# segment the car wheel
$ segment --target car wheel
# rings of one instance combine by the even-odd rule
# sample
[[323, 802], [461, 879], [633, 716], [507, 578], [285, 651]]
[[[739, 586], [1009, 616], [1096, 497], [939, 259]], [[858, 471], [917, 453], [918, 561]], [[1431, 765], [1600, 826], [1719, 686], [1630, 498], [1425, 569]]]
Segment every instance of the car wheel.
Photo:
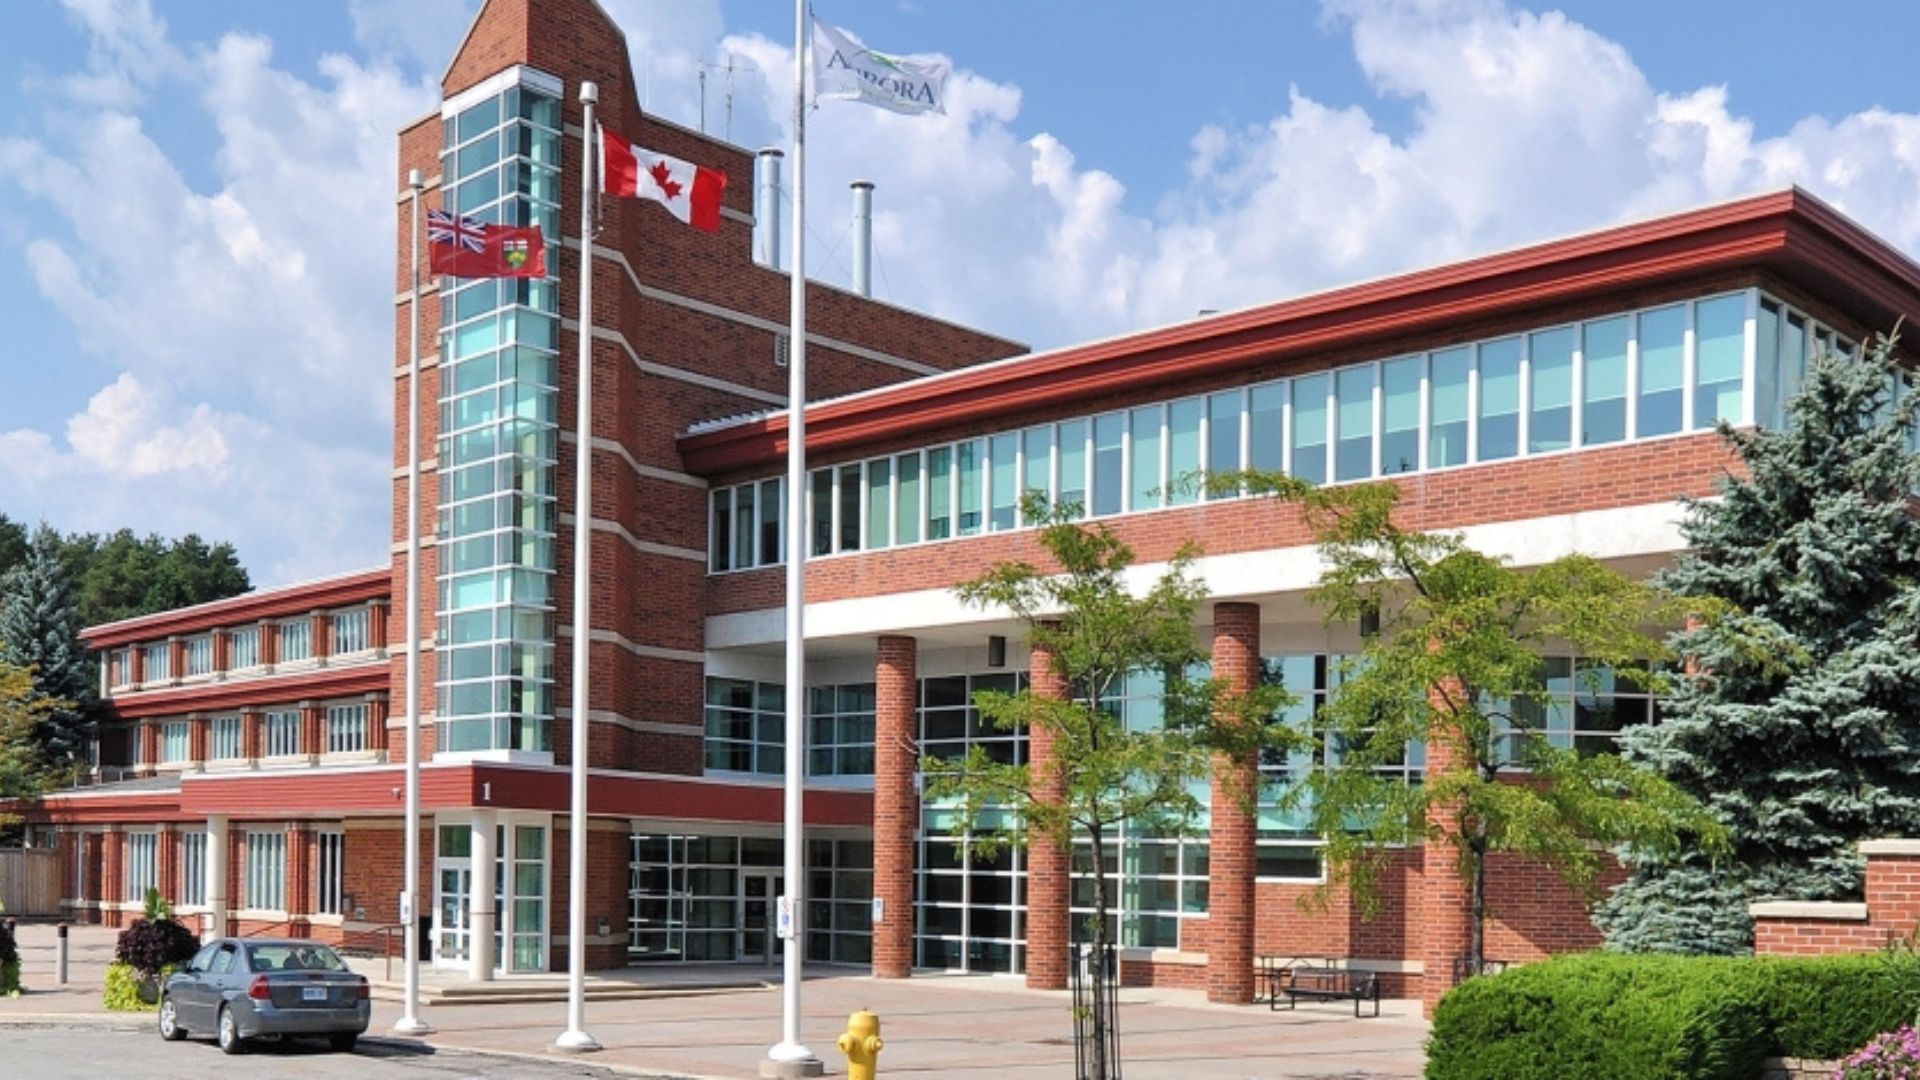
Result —
[[337, 1052], [352, 1052], [357, 1044], [358, 1033], [338, 1033], [329, 1036], [328, 1041], [331, 1049]]
[[229, 1055], [241, 1054], [244, 1049], [243, 1041], [237, 1030], [237, 1022], [231, 1009], [223, 1005], [219, 1013], [217, 1029], [218, 1045], [222, 1052]]
[[183, 1039], [188, 1032], [178, 1024], [177, 1011], [174, 1000], [170, 995], [162, 998], [159, 1009], [158, 1022], [159, 1033], [164, 1040], [175, 1041]]

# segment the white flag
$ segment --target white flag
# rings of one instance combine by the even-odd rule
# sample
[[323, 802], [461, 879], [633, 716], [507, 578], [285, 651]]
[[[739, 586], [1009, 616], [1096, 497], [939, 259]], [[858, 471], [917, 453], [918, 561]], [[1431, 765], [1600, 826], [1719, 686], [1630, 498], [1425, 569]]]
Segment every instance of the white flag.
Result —
[[816, 97], [863, 101], [901, 114], [945, 113], [945, 83], [952, 68], [946, 61], [926, 56], [896, 56], [873, 51], [845, 32], [815, 18], [813, 25], [812, 49]]

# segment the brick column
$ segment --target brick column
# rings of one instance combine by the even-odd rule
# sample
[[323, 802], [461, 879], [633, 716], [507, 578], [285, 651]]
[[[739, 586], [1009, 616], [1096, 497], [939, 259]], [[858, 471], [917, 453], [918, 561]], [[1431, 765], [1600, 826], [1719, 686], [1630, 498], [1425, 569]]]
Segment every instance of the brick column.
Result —
[[213, 667], [216, 679], [225, 679], [232, 667], [232, 646], [230, 630], [222, 629], [212, 633]]
[[242, 756], [251, 762], [257, 762], [264, 754], [264, 712], [257, 708], [244, 708], [241, 714], [242, 722]]
[[[1251, 753], [1232, 755], [1217, 752], [1212, 760], [1207, 983], [1209, 1001], [1237, 1004], [1252, 1002], [1254, 995], [1253, 951], [1255, 911], [1256, 827], [1255, 805], [1259, 782], [1257, 756]], [[1255, 603], [1218, 603], [1213, 611], [1212, 673], [1234, 693], [1249, 693], [1258, 685], [1260, 666], [1260, 607]], [[1245, 722], [1228, 712], [1215, 712], [1216, 724], [1233, 725]]]
[[262, 619], [258, 625], [259, 644], [258, 648], [260, 662], [269, 672], [278, 661], [278, 622]]
[[[125, 878], [123, 858], [124, 846], [124, 835], [116, 830], [102, 833], [101, 886], [101, 900], [106, 903], [117, 903], [124, 900]], [[120, 912], [116, 910], [103, 911], [102, 921], [106, 925], [116, 927], [123, 925]]]
[[189, 759], [203, 770], [210, 757], [211, 718], [198, 713], [189, 715]]
[[145, 650], [137, 643], [129, 647], [128, 653], [130, 668], [127, 680], [128, 684], [139, 684], [145, 682]]
[[79, 838], [84, 847], [84, 869], [78, 898], [94, 903], [87, 920], [97, 925], [104, 920], [98, 904], [105, 899], [105, 848], [103, 835], [98, 833], [88, 833]]
[[326, 666], [333, 653], [331, 619], [327, 612], [319, 609], [311, 613], [311, 650], [313, 658], [319, 666]]
[[309, 757], [316, 757], [325, 752], [325, 743], [322, 719], [323, 709], [318, 703], [311, 701], [301, 701], [299, 705], [301, 712], [301, 753]]
[[[1472, 931], [1469, 888], [1462, 878], [1455, 846], [1445, 840], [1425, 842], [1420, 909], [1424, 925], [1423, 970], [1421, 992], [1424, 1014], [1431, 1018], [1435, 1004], [1451, 987], [1453, 963], [1467, 954]], [[1461, 760], [1460, 748], [1450, 739], [1436, 734], [1428, 739], [1426, 771], [1428, 779], [1471, 763]], [[1457, 832], [1458, 803], [1430, 804], [1428, 811], [1428, 829], [1449, 837]], [[1463, 691], [1457, 680], [1451, 680], [1431, 693], [1437, 709], [1443, 694], [1458, 694]]]
[[390, 709], [389, 700], [385, 694], [375, 694], [368, 697], [368, 749], [384, 752], [388, 749], [388, 730], [387, 725]]
[[876, 978], [905, 978], [911, 974], [914, 952], [913, 880], [915, 836], [921, 812], [915, 778], [918, 766], [917, 739], [917, 641], [914, 637], [889, 635], [878, 638], [876, 664], [875, 765], [873, 809], [873, 895], [883, 907], [873, 927], [872, 970]]
[[377, 599], [370, 602], [368, 607], [369, 617], [369, 647], [384, 655], [389, 644], [388, 633], [389, 605], [387, 601]]
[[137, 729], [140, 746], [141, 767], [149, 774], [155, 771], [160, 755], [160, 726], [158, 722], [146, 721], [140, 723]]
[[156, 885], [163, 897], [175, 904], [183, 893], [183, 882], [180, 876], [180, 857], [181, 837], [175, 826], [164, 824], [159, 827], [156, 843]]
[[[1069, 889], [1070, 855], [1064, 844], [1035, 837], [1027, 850], [1027, 910], [1025, 932], [1027, 986], [1032, 989], [1065, 989], [1067, 984], [1067, 951], [1070, 938]], [[1068, 683], [1054, 668], [1054, 654], [1036, 643], [1030, 648], [1029, 683], [1033, 696], [1064, 700], [1069, 697]], [[1029, 757], [1038, 795], [1056, 800], [1064, 796], [1064, 783], [1045, 780], [1055, 759], [1053, 735], [1038, 729], [1029, 730]]]
[[168, 658], [168, 683], [177, 686], [182, 680], [185, 666], [185, 641], [177, 635], [171, 635], [167, 638]]
[[288, 826], [286, 846], [287, 857], [285, 902], [289, 918], [289, 933], [294, 936], [304, 936], [310, 928], [309, 916], [315, 908], [315, 881], [314, 866], [316, 855], [313, 829], [308, 823], [295, 823]]

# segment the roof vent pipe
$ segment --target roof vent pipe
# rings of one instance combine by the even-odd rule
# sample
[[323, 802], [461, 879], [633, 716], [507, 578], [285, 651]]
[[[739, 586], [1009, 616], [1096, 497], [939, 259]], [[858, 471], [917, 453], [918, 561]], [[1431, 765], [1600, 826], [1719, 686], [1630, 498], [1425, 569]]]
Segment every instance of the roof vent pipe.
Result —
[[758, 176], [755, 211], [755, 256], [757, 263], [778, 271], [781, 265], [781, 201], [782, 191], [781, 168], [782, 150], [774, 146], [758, 150], [756, 161]]
[[872, 195], [874, 184], [866, 180], [855, 180], [850, 184], [853, 193], [853, 283], [855, 291], [862, 297], [871, 297], [872, 247]]

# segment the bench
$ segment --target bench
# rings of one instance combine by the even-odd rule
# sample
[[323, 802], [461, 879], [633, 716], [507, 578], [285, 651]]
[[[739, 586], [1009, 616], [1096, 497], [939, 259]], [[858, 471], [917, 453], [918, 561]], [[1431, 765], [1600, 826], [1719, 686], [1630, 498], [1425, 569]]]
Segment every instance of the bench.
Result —
[[1373, 1016], [1380, 1016], [1380, 985], [1377, 973], [1344, 967], [1320, 967], [1297, 966], [1278, 970], [1286, 972], [1285, 977], [1271, 984], [1270, 1009], [1278, 1010], [1278, 995], [1285, 994], [1290, 1010], [1296, 1007], [1298, 999], [1327, 1000], [1353, 1000], [1355, 1017], [1362, 1017], [1361, 1004], [1370, 1000], [1373, 1005]]

